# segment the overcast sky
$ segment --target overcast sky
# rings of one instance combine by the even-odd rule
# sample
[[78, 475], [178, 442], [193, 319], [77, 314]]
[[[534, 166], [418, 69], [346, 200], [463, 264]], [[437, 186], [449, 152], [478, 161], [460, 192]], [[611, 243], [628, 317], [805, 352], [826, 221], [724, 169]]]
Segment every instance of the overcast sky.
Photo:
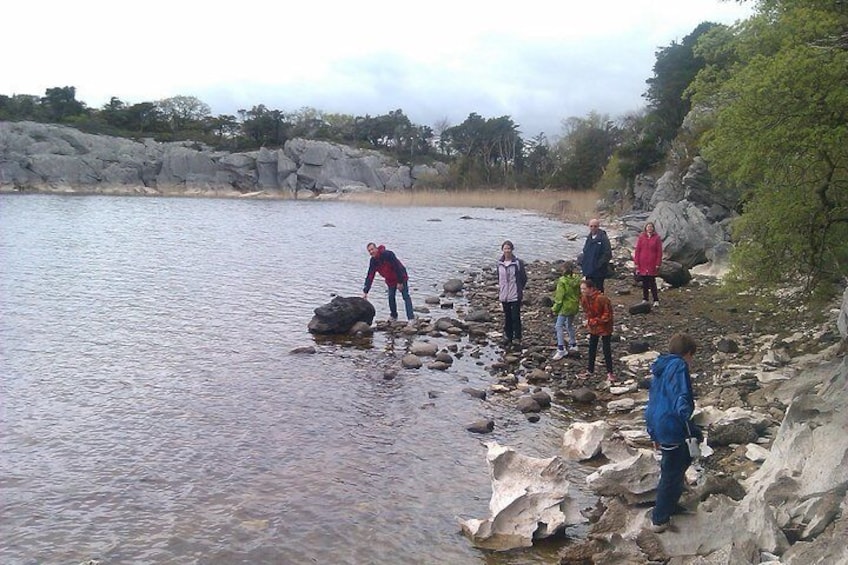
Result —
[[750, 15], [751, 5], [715, 0], [610, 0], [491, 2], [472, 0], [265, 1], [216, 2], [187, 0], [149, 0], [137, 3], [96, 0], [44, 0], [40, 2], [9, 1], [3, 5], [3, 61], [0, 70], [0, 94], [42, 94], [49, 87], [76, 86], [77, 99], [97, 109], [114, 96], [127, 103], [153, 101], [177, 95], [195, 96], [210, 105], [213, 114], [233, 114], [261, 103], [270, 109], [293, 111], [308, 105], [326, 112], [380, 115], [399, 108], [416, 124], [432, 126], [442, 120], [458, 125], [473, 111], [486, 118], [509, 115], [526, 138], [544, 132], [551, 138], [561, 133], [561, 120], [595, 111], [615, 117], [644, 106], [645, 80], [651, 76], [657, 49], [683, 39], [702, 21], [731, 24]]

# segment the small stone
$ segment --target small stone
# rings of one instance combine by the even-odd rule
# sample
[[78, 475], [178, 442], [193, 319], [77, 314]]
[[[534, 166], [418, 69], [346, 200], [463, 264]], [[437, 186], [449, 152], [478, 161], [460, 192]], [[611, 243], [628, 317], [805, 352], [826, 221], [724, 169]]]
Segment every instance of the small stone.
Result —
[[483, 434], [492, 432], [494, 428], [494, 421], [490, 419], [476, 421], [466, 426], [466, 430], [473, 433]]

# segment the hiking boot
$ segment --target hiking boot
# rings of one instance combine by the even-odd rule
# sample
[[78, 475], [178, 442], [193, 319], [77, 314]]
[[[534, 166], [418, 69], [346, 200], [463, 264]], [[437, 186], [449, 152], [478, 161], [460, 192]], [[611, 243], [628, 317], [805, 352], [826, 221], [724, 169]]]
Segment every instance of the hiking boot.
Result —
[[617, 381], [617, 380], [614, 374], [612, 373], [608, 373], [607, 376], [607, 381], [611, 383], [613, 383]]
[[651, 523], [650, 530], [655, 533], [661, 533], [665, 532], [668, 528], [670, 524], [670, 522], [668, 521], [661, 524], [655, 524]]
[[653, 307], [655, 308], [659, 307], [659, 301], [654, 301], [653, 303]]
[[552, 358], [553, 361], [557, 361], [562, 359], [566, 357], [567, 353], [564, 349], [558, 349], [555, 353]]

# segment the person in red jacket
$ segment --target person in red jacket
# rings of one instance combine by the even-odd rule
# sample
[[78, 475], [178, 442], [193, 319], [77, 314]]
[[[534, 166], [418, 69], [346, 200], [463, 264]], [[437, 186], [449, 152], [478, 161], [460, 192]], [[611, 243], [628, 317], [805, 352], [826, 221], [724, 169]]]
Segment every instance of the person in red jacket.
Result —
[[657, 285], [656, 280], [662, 261], [663, 250], [661, 237], [656, 233], [653, 222], [648, 222], [637, 240], [634, 252], [634, 261], [637, 275], [641, 277], [642, 282], [643, 302], [648, 303], [649, 289], [653, 299], [653, 307], [659, 306]]
[[408, 287], [408, 275], [405, 267], [392, 251], [386, 249], [384, 245], [377, 246], [374, 242], [369, 242], [366, 249], [371, 257], [363, 289], [363, 298], [367, 299], [375, 274], [379, 273], [384, 279], [388, 288], [388, 300], [391, 319], [396, 320], [398, 316], [396, 297], [396, 291], [400, 290], [403, 299], [408, 320], [414, 320], [413, 306]]
[[581, 296], [580, 301], [584, 316], [584, 324], [589, 332], [588, 371], [581, 376], [585, 379], [594, 375], [595, 363], [599, 341], [601, 340], [608, 381], [612, 382], [616, 380], [614, 375], [611, 348], [611, 338], [613, 330], [613, 310], [609, 298], [597, 289], [594, 282], [590, 279], [586, 279], [581, 284]]

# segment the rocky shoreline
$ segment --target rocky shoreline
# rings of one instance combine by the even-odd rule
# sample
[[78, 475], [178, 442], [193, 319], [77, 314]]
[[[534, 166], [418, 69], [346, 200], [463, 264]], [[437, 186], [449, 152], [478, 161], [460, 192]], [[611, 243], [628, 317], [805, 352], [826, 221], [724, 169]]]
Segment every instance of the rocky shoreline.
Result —
[[[726, 294], [716, 279], [697, 275], [687, 286], [662, 286], [659, 308], [630, 308], [641, 301], [641, 289], [624, 273], [606, 283], [616, 314], [613, 354], [618, 383], [608, 384], [602, 374], [589, 381], [577, 377], [586, 367], [586, 334], [581, 332], [578, 352], [554, 362], [553, 316], [549, 305], [560, 265], [541, 261], [527, 265], [529, 279], [522, 310], [524, 337], [521, 349], [504, 349], [500, 344], [501, 317], [495, 270], [488, 267], [446, 284], [444, 293], [427, 301], [434, 308], [456, 301], [455, 316], [426, 318], [427, 307], [415, 324], [377, 322], [372, 330], [421, 336], [397, 367], [385, 369], [384, 378], [392, 378], [403, 369], [448, 370], [460, 347], [438, 348], [427, 337], [467, 337], [467, 348], [487, 348], [496, 360], [485, 367], [492, 379], [488, 391], [463, 390], [482, 399], [498, 394], [515, 397], [515, 407], [536, 422], [552, 404], [560, 404], [579, 417], [565, 435], [562, 452], [551, 456], [579, 461], [598, 469], [586, 482], [600, 501], [595, 509], [583, 509], [583, 522], [590, 521], [588, 537], [568, 541], [561, 553], [563, 563], [761, 563], [848, 563], [848, 554], [842, 541], [848, 528], [848, 464], [848, 400], [845, 395], [848, 371], [844, 356], [848, 319], [848, 292], [824, 312], [809, 312], [795, 305], [761, 307], [752, 296]], [[692, 334], [700, 345], [693, 370], [696, 393], [696, 419], [708, 432], [702, 460], [690, 470], [690, 489], [683, 495], [687, 514], [675, 517], [675, 527], [663, 534], [652, 534], [646, 527], [659, 472], [641, 414], [646, 402], [651, 362], [678, 330]], [[529, 545], [538, 532], [521, 541], [490, 528], [485, 539], [470, 536], [477, 546], [498, 549]], [[468, 431], [485, 434], [498, 426], [496, 421], [469, 424]], [[616, 272], [628, 273], [628, 249], [619, 249]], [[501, 454], [501, 446], [490, 446], [490, 465]], [[546, 473], [551, 473], [549, 460], [537, 460]]]

